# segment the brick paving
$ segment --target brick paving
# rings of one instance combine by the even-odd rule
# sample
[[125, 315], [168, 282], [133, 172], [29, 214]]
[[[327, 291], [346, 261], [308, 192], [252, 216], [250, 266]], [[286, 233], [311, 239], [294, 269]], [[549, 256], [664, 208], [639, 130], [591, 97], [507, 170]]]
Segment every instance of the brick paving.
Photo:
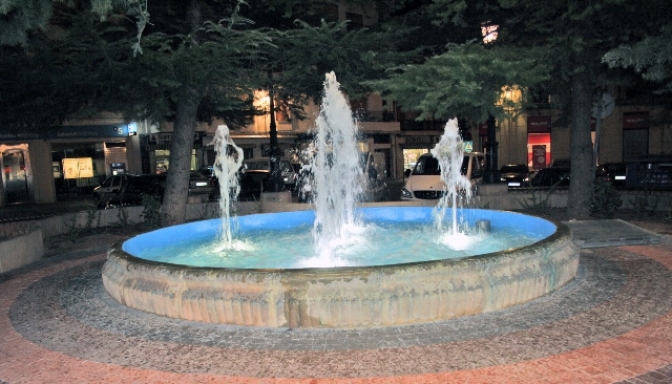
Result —
[[100, 272], [106, 254], [98, 248], [54, 256], [0, 276], [0, 384], [35, 383], [405, 383], [672, 383], [672, 250], [669, 239], [658, 244], [582, 249], [580, 271], [574, 282], [545, 297], [501, 311], [447, 321], [400, 327], [342, 330], [268, 329], [196, 323], [156, 316], [128, 309], [111, 300], [102, 287]]

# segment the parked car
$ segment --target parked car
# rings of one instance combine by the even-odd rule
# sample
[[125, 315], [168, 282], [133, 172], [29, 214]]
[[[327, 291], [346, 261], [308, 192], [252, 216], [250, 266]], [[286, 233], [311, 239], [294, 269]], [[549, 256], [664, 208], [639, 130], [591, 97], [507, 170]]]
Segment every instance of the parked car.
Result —
[[[165, 188], [166, 174], [150, 175], [137, 175], [127, 174], [122, 175], [112, 176], [111, 179], [120, 176], [121, 185], [120, 183], [117, 188], [104, 187], [107, 181], [94, 189], [94, 196], [98, 196], [96, 203], [97, 207], [103, 209], [110, 208], [114, 208], [122, 206], [141, 205], [144, 195], [151, 195], [162, 201]], [[110, 183], [111, 185], [117, 180], [113, 179]]]
[[190, 173], [188, 195], [193, 198], [195, 197], [199, 197], [201, 201], [208, 200], [210, 196], [214, 187], [211, 182], [211, 179], [207, 176], [199, 172], [191, 171]]
[[650, 190], [659, 189], [663, 189], [667, 190], [672, 189], [672, 155], [668, 154], [659, 154], [655, 155], [642, 155], [633, 160], [626, 162], [627, 172], [626, 187], [634, 189], [645, 189]]
[[[259, 199], [262, 191], [267, 191], [271, 189], [270, 180], [270, 158], [253, 158], [244, 160], [243, 165], [238, 173], [238, 181], [241, 188], [238, 197], [239, 200], [244, 200]], [[283, 190], [289, 190], [294, 193], [297, 186], [298, 175], [293, 166], [288, 160], [280, 159], [280, 168]], [[218, 199], [220, 195], [219, 183], [214, 172], [213, 166], [208, 166], [201, 169], [200, 173], [208, 178], [211, 186], [211, 199]]]
[[125, 174], [120, 174], [107, 177], [101, 184], [93, 189], [93, 196], [94, 200], [98, 206], [100, 206], [100, 202], [107, 199], [116, 194], [120, 191], [122, 186], [126, 183], [126, 179], [130, 176]]
[[[164, 173], [160, 174], [143, 174], [139, 175], [129, 174], [110, 176], [99, 186], [94, 189], [94, 197], [97, 208], [112, 208], [122, 206], [141, 205], [144, 195], [151, 195], [162, 201], [165, 190], [167, 174]], [[210, 197], [212, 189], [209, 178], [198, 172], [191, 171], [190, 175], [188, 195], [190, 199], [204, 200]]]
[[530, 183], [531, 187], [536, 188], [548, 188], [552, 187], [561, 188], [568, 188], [570, 179], [570, 167], [559, 167], [552, 167], [544, 168], [538, 171], [531, 180]]
[[524, 164], [507, 164], [502, 166], [500, 170], [501, 178], [501, 182], [507, 183], [509, 188], [515, 188], [528, 186], [530, 180], [529, 178], [530, 172], [528, 166]]
[[569, 158], [561, 158], [559, 159], [552, 159], [549, 165], [549, 167], [571, 167], [571, 162]]
[[627, 172], [625, 163], [605, 163], [598, 167], [596, 176], [602, 178], [607, 181], [611, 183], [614, 187], [621, 188], [626, 186], [626, 176]]
[[[420, 156], [412, 172], [409, 174], [405, 184], [401, 191], [401, 200], [432, 200], [441, 198], [444, 193], [444, 185], [440, 178], [440, 169], [438, 159], [434, 158], [431, 153], [427, 153]], [[480, 184], [482, 180], [485, 161], [485, 154], [481, 152], [472, 152], [470, 153], [465, 153], [461, 169], [461, 173], [471, 181], [473, 186]]]
[[[298, 176], [288, 159], [280, 159], [279, 164], [279, 168], [284, 186], [286, 190], [294, 190]], [[245, 172], [250, 171], [265, 171], [270, 172], [271, 165], [270, 158], [266, 157], [261, 158], [253, 158], [244, 160], [243, 164], [245, 168]]]
[[380, 201], [384, 195], [386, 185], [385, 181], [387, 177], [387, 170], [385, 154], [381, 152], [360, 152], [360, 166], [362, 170], [363, 179], [362, 182], [363, 195], [359, 197], [360, 201]]
[[296, 190], [298, 202], [305, 203], [314, 202], [315, 196], [314, 175], [311, 169], [307, 167], [302, 167], [299, 171], [298, 176]]

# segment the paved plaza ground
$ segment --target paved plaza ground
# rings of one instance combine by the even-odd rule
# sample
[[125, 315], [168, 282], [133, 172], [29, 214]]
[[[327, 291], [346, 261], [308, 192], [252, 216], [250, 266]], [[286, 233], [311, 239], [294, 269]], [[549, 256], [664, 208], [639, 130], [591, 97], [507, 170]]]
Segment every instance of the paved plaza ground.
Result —
[[434, 383], [672, 383], [672, 240], [668, 233], [670, 225], [662, 221], [643, 228], [618, 220], [568, 223], [583, 246], [578, 277], [571, 283], [550, 295], [505, 310], [451, 320], [410, 326], [343, 330], [270, 329], [204, 324], [171, 319], [131, 310], [113, 301], [103, 289], [100, 274], [108, 246], [133, 234], [131, 230], [93, 234], [77, 239], [47, 239], [48, 258], [0, 276], [0, 384], [36, 383]]

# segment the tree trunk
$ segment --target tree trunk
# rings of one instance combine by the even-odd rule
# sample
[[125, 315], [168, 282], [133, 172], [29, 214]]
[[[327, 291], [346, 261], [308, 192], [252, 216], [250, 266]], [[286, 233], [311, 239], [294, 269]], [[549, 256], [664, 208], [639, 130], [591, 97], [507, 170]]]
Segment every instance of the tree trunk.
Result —
[[197, 119], [197, 109], [199, 101], [197, 89], [187, 86], [177, 102], [176, 115], [170, 149], [169, 166], [163, 203], [164, 225], [174, 225], [186, 222], [186, 214], [191, 163], [191, 156]]
[[571, 101], [571, 108], [570, 155], [571, 166], [570, 183], [567, 211], [567, 217], [571, 220], [583, 220], [588, 219], [593, 189], [593, 175], [594, 171], [593, 148], [591, 138], [591, 127], [592, 89], [589, 77], [586, 72], [576, 73], [572, 78]]
[[[6, 194], [4, 186], [4, 182], [3, 178], [5, 177], [3, 172], [1, 175], [0, 173], [0, 207], [4, 207], [6, 204]], [[0, 151], [0, 155], [2, 154]]]

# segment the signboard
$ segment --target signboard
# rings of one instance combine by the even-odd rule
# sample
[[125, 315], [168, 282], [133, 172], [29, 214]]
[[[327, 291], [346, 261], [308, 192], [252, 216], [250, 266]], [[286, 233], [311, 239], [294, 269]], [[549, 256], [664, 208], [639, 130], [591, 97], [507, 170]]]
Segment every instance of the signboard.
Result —
[[93, 165], [92, 158], [89, 157], [85, 158], [67, 158], [63, 159], [64, 178], [68, 179], [89, 178], [94, 176], [93, 171]]
[[532, 145], [532, 169], [540, 169], [546, 167], [546, 145]]
[[127, 125], [127, 128], [128, 136], [133, 136], [137, 135], [138, 131], [138, 126], [137, 122], [132, 122]]
[[485, 123], [480, 123], [478, 126], [479, 135], [482, 136], [487, 136], [488, 132], [488, 130], [487, 123], [483, 122]]
[[527, 129], [528, 133], [547, 133], [551, 132], [551, 116], [527, 116]]
[[[150, 134], [148, 139], [150, 145], [162, 144], [166, 144], [171, 143], [172, 139], [173, 132], [161, 132], [155, 133]], [[194, 132], [194, 143], [200, 143], [201, 136], [201, 132]]]
[[464, 141], [463, 144], [463, 149], [465, 153], [471, 153], [473, 150], [473, 141]]
[[644, 129], [649, 127], [649, 112], [629, 112], [627, 113], [623, 113], [623, 129]]
[[71, 138], [75, 139], [82, 138], [115, 138], [128, 136], [128, 124], [119, 124], [117, 125], [106, 125], [74, 126], [44, 127], [29, 131], [4, 131], [0, 128], [0, 139], [20, 139], [24, 140], [33, 139], [67, 139]]

